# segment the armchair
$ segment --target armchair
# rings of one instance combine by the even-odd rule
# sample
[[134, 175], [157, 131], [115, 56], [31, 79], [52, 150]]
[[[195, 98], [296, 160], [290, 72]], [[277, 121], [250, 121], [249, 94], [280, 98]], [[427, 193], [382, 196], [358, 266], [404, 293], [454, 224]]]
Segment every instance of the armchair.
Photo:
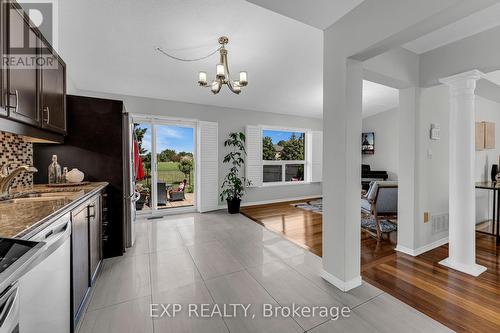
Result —
[[[372, 181], [370, 187], [366, 195], [361, 199], [361, 210], [363, 213], [371, 215], [376, 224], [375, 233], [371, 230], [367, 228], [363, 228], [378, 239], [381, 239], [383, 233], [394, 231], [397, 222], [398, 204], [398, 183], [394, 181]], [[383, 227], [381, 222], [382, 218], [391, 224], [387, 227], [385, 224]]]

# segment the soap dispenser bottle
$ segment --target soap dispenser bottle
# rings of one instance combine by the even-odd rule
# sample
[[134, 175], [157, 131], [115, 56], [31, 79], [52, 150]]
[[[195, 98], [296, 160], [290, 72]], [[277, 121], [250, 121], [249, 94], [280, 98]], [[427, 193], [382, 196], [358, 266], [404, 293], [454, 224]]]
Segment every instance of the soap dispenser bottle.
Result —
[[48, 171], [48, 183], [50, 184], [54, 184], [59, 183], [59, 182], [61, 178], [61, 166], [58, 164], [57, 159], [57, 155], [53, 155], [52, 158], [52, 162], [49, 166]]

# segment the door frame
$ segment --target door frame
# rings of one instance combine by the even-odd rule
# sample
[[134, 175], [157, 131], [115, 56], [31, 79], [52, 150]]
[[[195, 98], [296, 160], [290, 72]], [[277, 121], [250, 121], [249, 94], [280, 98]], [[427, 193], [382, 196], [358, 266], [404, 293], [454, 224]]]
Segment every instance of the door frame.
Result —
[[198, 125], [199, 121], [195, 119], [179, 118], [156, 115], [149, 115], [145, 114], [131, 113], [131, 123], [134, 124], [136, 123], [149, 124], [151, 129], [151, 200], [152, 206], [150, 211], [137, 211], [137, 215], [139, 218], [161, 216], [176, 214], [198, 212], [198, 205], [197, 194], [199, 190], [199, 179], [195, 176], [193, 202], [193, 206], [181, 207], [176, 207], [165, 209], [158, 209], [157, 204], [157, 172], [156, 129], [158, 125], [174, 126], [192, 128], [193, 130], [193, 153], [194, 161], [193, 165], [195, 169], [194, 176], [197, 175], [198, 163], [198, 142], [197, 138], [198, 134]]

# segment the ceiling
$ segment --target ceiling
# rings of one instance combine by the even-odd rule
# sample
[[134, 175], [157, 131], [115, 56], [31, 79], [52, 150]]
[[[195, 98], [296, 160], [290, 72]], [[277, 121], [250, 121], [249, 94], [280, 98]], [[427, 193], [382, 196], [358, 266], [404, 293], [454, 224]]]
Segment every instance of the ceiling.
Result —
[[426, 35], [404, 45], [403, 47], [418, 54], [421, 54], [437, 48], [462, 39], [490, 29], [500, 25], [500, 3], [499, 3], [482, 10]]
[[311, 0], [246, 0], [273, 11], [287, 16], [314, 27], [324, 30], [334, 23], [343, 16], [360, 4], [364, 0], [314, 0], [312, 3]]
[[[322, 117], [323, 90], [322, 86], [323, 40], [322, 31], [243, 0], [134, 0], [65, 0], [59, 2], [59, 47], [61, 54], [68, 64], [69, 76], [76, 89], [148, 97], [251, 110], [317, 117]], [[218, 61], [217, 55], [199, 62], [181, 62], [173, 60], [155, 51], [155, 46], [160, 46], [176, 56], [186, 58], [196, 58], [206, 55], [218, 47], [217, 40], [220, 35], [229, 36], [228, 57], [230, 70], [234, 73], [244, 70], [248, 71], [249, 84], [238, 97], [224, 88], [219, 95], [214, 95], [207, 89], [196, 86], [199, 70], [207, 71], [210, 79], [215, 76], [215, 66]]]
[[484, 75], [486, 79], [494, 83], [499, 86], [500, 86], [500, 70], [496, 70], [498, 71], [495, 71], [487, 73]]
[[[322, 118], [323, 96], [323, 35], [321, 30], [281, 15], [243, 0], [143, 0], [139, 6], [136, 0], [67, 0], [59, 2], [59, 50], [68, 65], [69, 76], [75, 88], [82, 90], [146, 97], [233, 108]], [[203, 56], [218, 48], [217, 40], [222, 34], [229, 37], [229, 66], [233, 73], [243, 70], [248, 71], [249, 84], [240, 95], [235, 95], [224, 88], [218, 96], [197, 85], [197, 75], [200, 70], [207, 71], [210, 80], [215, 74], [216, 55], [199, 62], [181, 62], [173, 60], [155, 51], [158, 45], [177, 57], [194, 58]], [[397, 107], [398, 101], [397, 90], [364, 81], [363, 114], [366, 116]], [[333, 10], [335, 15], [321, 16], [322, 24], [329, 24], [360, 1], [320, 1], [321, 5]]]
[[399, 107], [399, 90], [394, 88], [389, 87], [376, 83], [370, 81], [364, 80], [363, 83], [363, 117], [367, 117], [386, 111]]

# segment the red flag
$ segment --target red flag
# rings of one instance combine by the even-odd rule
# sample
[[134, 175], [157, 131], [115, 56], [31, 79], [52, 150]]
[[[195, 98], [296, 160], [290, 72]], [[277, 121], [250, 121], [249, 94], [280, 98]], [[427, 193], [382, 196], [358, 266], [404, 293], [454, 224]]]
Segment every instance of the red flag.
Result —
[[134, 141], [134, 166], [135, 170], [136, 180], [139, 181], [143, 179], [145, 175], [142, 163], [142, 160], [139, 154], [138, 144], [137, 141]]

